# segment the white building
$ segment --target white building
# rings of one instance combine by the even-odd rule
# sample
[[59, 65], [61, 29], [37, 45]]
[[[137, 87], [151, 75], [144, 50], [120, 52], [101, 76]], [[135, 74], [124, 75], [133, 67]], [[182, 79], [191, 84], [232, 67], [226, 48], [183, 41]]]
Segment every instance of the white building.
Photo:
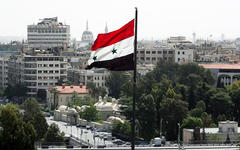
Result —
[[23, 59], [24, 65], [24, 82], [28, 89], [29, 89], [27, 94], [32, 95], [36, 95], [39, 89], [45, 90], [52, 87], [56, 86], [58, 82], [58, 80], [66, 81], [67, 77], [67, 61], [64, 57], [60, 56], [55, 56], [52, 54], [37, 54], [36, 56], [26, 55], [25, 54]]
[[174, 61], [177, 63], [192, 62], [193, 62], [193, 49], [175, 49], [174, 52]]
[[27, 33], [28, 43], [29, 48], [42, 49], [57, 47], [65, 47], [69, 46], [70, 42], [70, 26], [68, 25], [64, 25], [63, 23], [59, 22], [58, 21], [57, 17], [53, 17], [55, 18], [45, 18], [40, 22], [36, 25], [28, 25], [27, 29]]
[[105, 87], [106, 85], [106, 79], [109, 77], [110, 73], [105, 69], [86, 70], [73, 69], [69, 69], [68, 72], [68, 80], [76, 84], [83, 83], [85, 85], [87, 85], [88, 82], [92, 82], [93, 83], [98, 87]]
[[0, 89], [5, 89], [7, 87], [8, 83], [8, 62], [9, 58], [7, 57], [0, 57]]
[[[224, 143], [228, 140], [226, 139], [229, 138], [230, 142], [237, 142], [239, 141], [240, 131], [240, 127], [238, 127], [238, 123], [234, 121], [230, 121], [229, 120], [225, 121], [220, 121], [218, 124], [218, 128], [205, 128], [204, 131], [202, 127], [200, 130], [200, 138], [202, 141], [203, 137], [203, 130], [205, 133], [205, 142], [210, 143]], [[194, 129], [183, 129], [183, 142], [185, 143], [189, 143], [194, 142]]]

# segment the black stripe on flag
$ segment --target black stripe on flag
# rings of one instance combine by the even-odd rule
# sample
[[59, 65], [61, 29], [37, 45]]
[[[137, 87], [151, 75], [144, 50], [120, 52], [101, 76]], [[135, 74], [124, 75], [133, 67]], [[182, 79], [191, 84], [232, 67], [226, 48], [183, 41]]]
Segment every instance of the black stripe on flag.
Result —
[[124, 56], [109, 60], [103, 61], [98, 61], [94, 62], [88, 66], [87, 67], [86, 69], [90, 69], [94, 67], [101, 68], [105, 68], [109, 70], [116, 71], [121, 71], [132, 70], [134, 69], [133, 54], [133, 53], [125, 56]]

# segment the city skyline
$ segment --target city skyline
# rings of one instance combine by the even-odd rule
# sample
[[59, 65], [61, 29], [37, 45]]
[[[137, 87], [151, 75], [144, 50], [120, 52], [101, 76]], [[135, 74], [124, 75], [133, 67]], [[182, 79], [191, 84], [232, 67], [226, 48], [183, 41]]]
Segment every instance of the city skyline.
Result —
[[213, 1], [201, 0], [194, 1], [188, 0], [179, 1], [175, 0], [154, 1], [134, 0], [113, 1], [107, 0], [99, 1], [95, 0], [83, 1], [76, 1], [72, 0], [68, 1], [64, 0], [54, 0], [50, 1], [44, 0], [40, 1], [20, 0], [22, 1], [12, 0], [0, 2], [0, 15], [1, 21], [0, 36], [18, 36], [26, 38], [27, 36], [27, 25], [35, 24], [39, 23], [39, 19], [54, 17], [58, 17], [59, 22], [62, 22], [70, 25], [71, 38], [75, 38], [80, 41], [83, 32], [86, 28], [86, 21], [88, 21], [89, 30], [93, 32], [94, 38], [100, 33], [104, 33], [105, 27], [107, 22], [109, 32], [115, 30], [127, 22], [134, 18], [134, 7], [138, 7], [139, 12], [138, 33], [139, 40], [145, 39], [150, 40], [161, 39], [165, 39], [170, 36], [176, 36], [181, 35], [186, 36], [188, 40], [192, 40], [192, 33], [195, 32], [197, 38], [219, 40], [221, 39], [221, 35], [224, 34], [226, 39], [228, 39], [240, 37], [240, 33], [237, 32], [240, 25], [240, 23], [237, 18], [240, 11], [239, 6], [240, 2], [232, 0], [211, 0]]

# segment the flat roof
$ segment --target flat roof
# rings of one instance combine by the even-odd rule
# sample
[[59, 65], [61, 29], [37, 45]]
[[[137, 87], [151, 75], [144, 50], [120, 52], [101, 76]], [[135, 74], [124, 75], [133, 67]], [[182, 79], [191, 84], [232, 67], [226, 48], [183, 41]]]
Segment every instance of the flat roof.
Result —
[[240, 64], [200, 64], [198, 65], [204, 67], [202, 68], [211, 69], [233, 69], [238, 70], [239, 69], [240, 71]]

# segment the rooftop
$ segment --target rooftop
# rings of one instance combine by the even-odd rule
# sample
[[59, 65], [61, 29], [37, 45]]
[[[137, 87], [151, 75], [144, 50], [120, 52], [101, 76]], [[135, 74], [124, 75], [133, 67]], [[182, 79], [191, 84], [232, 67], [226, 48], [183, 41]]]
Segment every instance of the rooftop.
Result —
[[202, 68], [211, 69], [240, 69], [240, 64], [200, 64], [198, 65], [204, 67]]
[[[85, 85], [80, 84], [79, 86], [73, 86], [75, 85], [67, 86], [63, 85], [61, 86], [57, 86], [55, 87], [60, 94], [72, 94], [74, 91], [78, 93], [79, 94], [88, 94], [88, 90]], [[52, 89], [53, 88], [49, 88], [48, 91], [51, 91]]]

